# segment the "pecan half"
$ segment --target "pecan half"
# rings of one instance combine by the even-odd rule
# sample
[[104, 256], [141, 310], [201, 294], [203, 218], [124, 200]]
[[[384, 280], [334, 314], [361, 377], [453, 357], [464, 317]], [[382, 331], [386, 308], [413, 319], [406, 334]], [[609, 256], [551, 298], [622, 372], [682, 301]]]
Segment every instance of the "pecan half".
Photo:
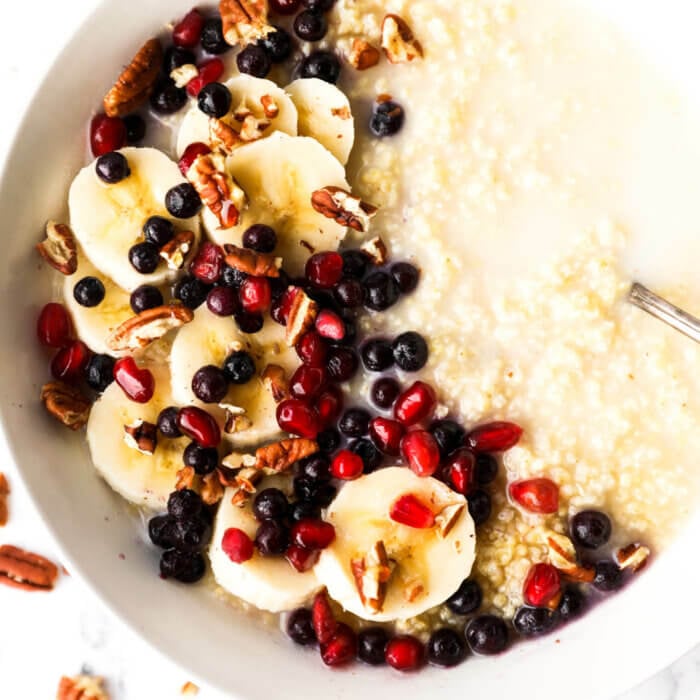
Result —
[[409, 62], [423, 57], [423, 50], [421, 44], [415, 37], [412, 30], [405, 20], [394, 14], [387, 14], [382, 23], [382, 32], [381, 45], [389, 61], [394, 64]]
[[224, 37], [227, 43], [234, 46], [240, 43], [244, 46], [262, 39], [274, 30], [268, 23], [267, 14], [268, 10], [266, 0], [219, 0], [219, 10], [222, 20]]
[[360, 71], [368, 69], [377, 65], [380, 58], [380, 51], [366, 40], [359, 38], [354, 38], [348, 57], [348, 62], [355, 68]]
[[255, 453], [256, 461], [255, 468], [260, 469], [269, 469], [275, 472], [281, 472], [285, 470], [296, 462], [319, 451], [318, 444], [313, 440], [302, 438], [291, 438], [283, 440], [258, 448]]
[[209, 136], [212, 147], [217, 148], [228, 154], [232, 153], [235, 149], [244, 143], [234, 128], [220, 119], [213, 117], [209, 118]]
[[444, 539], [450, 533], [465, 510], [466, 503], [456, 503], [445, 506], [440, 512], [435, 514], [435, 523], [439, 536]]
[[77, 389], [61, 381], [52, 381], [43, 385], [40, 398], [47, 411], [62, 424], [73, 430], [78, 430], [86, 424], [89, 416], [91, 405], [91, 401]]
[[145, 102], [149, 96], [160, 71], [163, 60], [163, 50], [158, 39], [152, 38], [141, 47], [130, 63], [119, 76], [113, 86], [105, 96], [103, 102], [105, 113], [111, 117], [121, 117], [133, 112]]
[[246, 195], [227, 172], [223, 155], [216, 153], [211, 153], [198, 156], [189, 169], [186, 176], [196, 190], [203, 202], [217, 218], [222, 228], [231, 228], [237, 224], [242, 210], [246, 202]]
[[380, 237], [375, 237], [370, 240], [365, 242], [361, 247], [362, 252], [366, 254], [374, 265], [379, 266], [384, 265], [388, 259], [388, 251], [386, 245]]
[[301, 289], [297, 289], [296, 293], [292, 302], [288, 318], [286, 329], [286, 342], [291, 347], [295, 346], [304, 333], [306, 333], [313, 325], [318, 313], [318, 305]]
[[60, 680], [56, 696], [56, 700], [109, 700], [109, 696], [103, 686], [103, 678], [83, 674], [72, 677], [63, 676]]
[[280, 269], [282, 265], [282, 258], [274, 256], [273, 254], [261, 253], [252, 250], [241, 248], [231, 244], [224, 244], [226, 256], [225, 260], [227, 265], [247, 274], [247, 275], [276, 278], [280, 276]]
[[8, 519], [8, 512], [7, 497], [10, 493], [9, 485], [5, 476], [1, 471], [0, 474], [0, 527], [6, 526]]
[[32, 591], [51, 591], [58, 575], [58, 568], [49, 560], [41, 556], [10, 545], [1, 545], [0, 550], [0, 583], [25, 590]]
[[219, 502], [223, 497], [224, 489], [219, 479], [218, 474], [214, 471], [204, 476], [202, 479], [201, 487], [199, 492], [203, 502], [207, 505], [213, 505]]
[[261, 375], [264, 387], [271, 393], [274, 400], [277, 403], [289, 398], [289, 387], [285, 371], [282, 367], [274, 364], [268, 364], [264, 369]]
[[142, 420], [138, 420], [130, 425], [124, 425], [124, 440], [128, 446], [144, 454], [151, 455], [154, 453], [157, 445], [157, 427], [155, 424]]
[[633, 543], [617, 550], [615, 557], [621, 569], [625, 569], [630, 568], [633, 572], [637, 572], [643, 569], [647, 564], [651, 552], [649, 548], [640, 544]]
[[350, 193], [338, 187], [332, 186], [327, 186], [319, 190], [312, 192], [311, 203], [315, 210], [326, 217], [334, 220], [341, 225], [349, 227], [359, 232], [365, 232], [369, 229], [370, 219], [377, 213], [378, 208], [361, 200]]
[[364, 606], [376, 613], [382, 610], [385, 599], [389, 581], [392, 574], [392, 570], [383, 541], [380, 540], [374, 544], [368, 553], [363, 557], [351, 560], [351, 570], [361, 600]]
[[269, 119], [275, 119], [279, 114], [279, 107], [274, 99], [271, 95], [267, 94], [260, 97], [260, 102], [262, 106], [265, 117]]
[[107, 344], [110, 349], [116, 352], [128, 351], [133, 352], [144, 348], [170, 331], [192, 321], [193, 317], [193, 311], [179, 304], [169, 304], [146, 310], [126, 320], [111, 333], [107, 340]]
[[591, 583], [595, 577], [595, 570], [591, 567], [580, 566], [577, 561], [575, 548], [572, 541], [567, 537], [553, 531], [548, 531], [545, 535], [545, 541], [549, 550], [549, 557], [551, 564], [570, 580], [580, 582]]
[[160, 249], [159, 253], [160, 257], [164, 259], [169, 269], [178, 270], [184, 266], [185, 260], [192, 247], [194, 240], [194, 233], [190, 231], [178, 231], [172, 239]]
[[173, 69], [170, 73], [169, 76], [178, 88], [183, 88], [193, 79], [199, 75], [199, 70], [195, 64], [187, 63]]
[[36, 244], [36, 249], [45, 261], [55, 269], [65, 275], [72, 275], [77, 269], [77, 249], [73, 233], [69, 226], [51, 220], [46, 223], [46, 239], [40, 243]]

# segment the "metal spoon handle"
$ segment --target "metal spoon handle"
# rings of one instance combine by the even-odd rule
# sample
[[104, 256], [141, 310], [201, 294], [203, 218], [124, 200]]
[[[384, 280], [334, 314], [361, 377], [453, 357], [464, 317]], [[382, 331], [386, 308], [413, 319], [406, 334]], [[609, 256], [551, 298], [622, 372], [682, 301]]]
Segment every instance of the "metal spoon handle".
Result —
[[700, 342], [700, 320], [677, 307], [638, 283], [634, 283], [631, 288], [628, 297], [631, 303], [674, 328], [697, 342]]

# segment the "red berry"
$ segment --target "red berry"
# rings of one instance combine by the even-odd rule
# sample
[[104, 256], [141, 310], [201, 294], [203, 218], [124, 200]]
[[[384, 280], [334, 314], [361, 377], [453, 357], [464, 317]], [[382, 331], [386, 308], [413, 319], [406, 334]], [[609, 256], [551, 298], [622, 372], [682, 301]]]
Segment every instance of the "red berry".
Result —
[[320, 551], [307, 549], [292, 543], [288, 548], [285, 554], [286, 559], [298, 572], [302, 573], [311, 569], [317, 562], [320, 556]]
[[199, 74], [186, 84], [186, 92], [192, 97], [196, 97], [204, 86], [210, 83], [217, 81], [222, 75], [224, 71], [224, 65], [221, 59], [217, 58], [213, 58], [203, 62], [198, 66]]
[[298, 287], [290, 286], [273, 304], [271, 310], [271, 315], [274, 320], [281, 325], [286, 326], [289, 315], [294, 301], [298, 292], [300, 291]]
[[198, 156], [207, 154], [211, 152], [209, 146], [201, 142], [195, 142], [188, 145], [180, 158], [178, 162], [178, 166], [184, 177]]
[[329, 289], [335, 285], [341, 278], [343, 269], [343, 258], [338, 252], [323, 252], [312, 255], [308, 260], [305, 267], [305, 274], [308, 280], [317, 287], [324, 289]]
[[492, 422], [492, 423], [481, 425], [471, 431], [467, 436], [464, 443], [476, 453], [489, 452], [499, 452], [507, 450], [516, 445], [520, 438], [523, 431], [521, 427], [516, 424], [509, 422]]
[[434, 515], [431, 508], [414, 495], [409, 493], [401, 496], [392, 504], [390, 511], [390, 517], [394, 521], [416, 529], [425, 529], [433, 527], [435, 523]]
[[406, 426], [413, 425], [425, 419], [431, 414], [435, 407], [437, 399], [435, 392], [431, 386], [421, 381], [417, 381], [398, 397], [394, 407], [394, 417]]
[[37, 336], [40, 343], [45, 346], [58, 348], [66, 346], [70, 341], [72, 336], [73, 330], [71, 319], [65, 307], [61, 304], [52, 302], [45, 305], [39, 315], [37, 322]]
[[415, 637], [408, 635], [400, 635], [390, 640], [387, 645], [385, 655], [387, 664], [400, 671], [409, 671], [416, 670], [422, 666], [424, 659], [424, 648], [422, 643]]
[[174, 44], [179, 47], [192, 48], [199, 42], [204, 23], [204, 19], [197, 9], [192, 9], [174, 26], [172, 34]]
[[454, 490], [463, 495], [467, 495], [473, 490], [475, 483], [475, 478], [476, 460], [474, 454], [466, 448], [460, 448], [449, 454], [445, 467], [445, 472]]
[[343, 665], [349, 663], [356, 657], [357, 651], [357, 638], [354, 632], [349, 626], [344, 623], [339, 623], [335, 633], [327, 643], [321, 645], [321, 656], [324, 663], [329, 666], [334, 667]]
[[264, 277], [248, 277], [242, 284], [239, 292], [239, 296], [243, 309], [249, 313], [261, 313], [270, 308], [271, 300], [271, 288], [268, 279]]
[[332, 638], [338, 628], [338, 624], [331, 608], [328, 597], [325, 591], [321, 591], [315, 596], [312, 607], [312, 623], [317, 638], [320, 644], [325, 644]]
[[180, 430], [186, 435], [197, 442], [201, 447], [208, 448], [217, 447], [221, 441], [221, 432], [218, 424], [211, 414], [198, 407], [192, 406], [180, 408], [177, 419], [177, 424]]
[[281, 429], [287, 432], [309, 439], [315, 439], [321, 429], [321, 423], [320, 418], [316, 410], [298, 399], [288, 399], [283, 401], [278, 405], [276, 413], [277, 421]]
[[90, 357], [90, 351], [83, 341], [76, 340], [69, 345], [58, 350], [51, 363], [51, 373], [57, 379], [67, 381], [77, 380], [81, 377]]
[[124, 123], [119, 117], [108, 117], [105, 113], [101, 113], [94, 116], [90, 125], [90, 139], [91, 149], [93, 156], [98, 157], [112, 151], [118, 150], [125, 146], [127, 142], [127, 131]]
[[343, 339], [346, 331], [344, 322], [336, 313], [327, 309], [324, 309], [319, 312], [315, 322], [315, 326], [318, 334], [325, 338], [339, 341]]
[[318, 396], [324, 387], [327, 381], [327, 372], [324, 367], [310, 367], [306, 365], [300, 365], [293, 374], [290, 380], [289, 388], [293, 397], [300, 399], [310, 400]]
[[114, 366], [113, 373], [114, 379], [128, 397], [132, 400], [138, 403], [147, 403], [152, 398], [155, 388], [155, 381], [151, 372], [145, 368], [139, 368], [132, 357], [125, 357], [117, 360]]
[[208, 241], [203, 243], [190, 265], [190, 272], [201, 281], [207, 284], [213, 284], [218, 281], [222, 273], [224, 264], [224, 251], [217, 245]]
[[309, 331], [303, 335], [295, 347], [297, 354], [304, 364], [313, 367], [320, 367], [325, 365], [328, 349], [327, 344], [319, 334], [314, 331]]
[[547, 478], [534, 478], [509, 484], [509, 493], [511, 498], [518, 504], [526, 510], [533, 513], [544, 514], [550, 514], [558, 511], [559, 503], [559, 488], [554, 482]]
[[362, 473], [364, 469], [364, 463], [361, 456], [349, 450], [345, 449], [338, 452], [333, 459], [330, 468], [331, 474], [336, 478], [344, 480], [352, 480], [358, 478]]
[[557, 596], [560, 591], [561, 585], [559, 573], [555, 567], [547, 563], [538, 563], [531, 567], [526, 577], [523, 589], [523, 596], [526, 603], [533, 606], [540, 607], [546, 606]]
[[377, 447], [383, 452], [390, 455], [398, 455], [400, 450], [401, 440], [405, 433], [405, 429], [403, 425], [396, 420], [380, 417], [375, 417], [370, 421], [369, 430], [370, 436]]
[[340, 415], [343, 407], [343, 393], [337, 385], [330, 385], [320, 394], [316, 401], [316, 406], [319, 417], [323, 426], [327, 427], [333, 424]]
[[289, 15], [296, 14], [301, 5], [301, 0], [269, 0], [269, 7], [271, 12], [282, 15]]
[[426, 431], [421, 430], [417, 430], [408, 433], [404, 436], [401, 442], [401, 451], [409, 466], [419, 477], [428, 477], [433, 475], [438, 468], [440, 463], [440, 453], [438, 444], [432, 434]]
[[293, 525], [291, 532], [291, 539], [294, 544], [312, 550], [322, 550], [328, 547], [335, 540], [335, 528], [329, 523], [322, 520], [310, 518], [304, 518]]
[[224, 533], [221, 544], [222, 549], [233, 562], [239, 564], [243, 563], [251, 559], [254, 553], [254, 544], [251, 538], [243, 531], [237, 528], [228, 528]]

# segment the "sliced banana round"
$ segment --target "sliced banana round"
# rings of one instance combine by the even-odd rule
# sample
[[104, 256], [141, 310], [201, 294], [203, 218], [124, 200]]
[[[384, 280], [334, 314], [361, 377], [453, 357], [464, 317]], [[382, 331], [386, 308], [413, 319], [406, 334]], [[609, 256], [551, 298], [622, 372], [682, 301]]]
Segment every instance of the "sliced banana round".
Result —
[[302, 274], [306, 260], [313, 252], [337, 249], [347, 231], [345, 227], [315, 211], [311, 203], [311, 193], [328, 185], [349, 190], [343, 167], [331, 153], [315, 140], [307, 137], [294, 137], [278, 132], [269, 137], [237, 149], [227, 160], [227, 168], [246, 194], [248, 203], [237, 226], [226, 229], [221, 228], [215, 215], [207, 209], [202, 210], [204, 225], [213, 239], [219, 244], [232, 243], [241, 246], [243, 232], [251, 225], [260, 223], [272, 226], [277, 233], [279, 242], [275, 253], [283, 258], [284, 269], [292, 275]]
[[[301, 573], [296, 571], [283, 557], [263, 557], [256, 551], [251, 559], [241, 564], [233, 562], [223, 550], [221, 545], [225, 532], [230, 528], [239, 528], [253, 539], [259, 524], [252, 513], [250, 502], [242, 508], [232, 504], [233, 489], [226, 489], [217, 514], [209, 555], [214, 576], [218, 584], [227, 591], [260, 609], [275, 612], [287, 611], [305, 604], [321, 587], [313, 570]], [[271, 477], [262, 481], [258, 488], [282, 487], [279, 477]]]
[[[245, 116], [249, 113], [253, 118], [270, 124], [261, 132], [264, 138], [275, 132], [280, 131], [293, 136], [297, 135], [297, 109], [288, 95], [272, 81], [247, 75], [239, 75], [224, 83], [232, 94], [231, 111], [223, 120], [239, 132], [244, 123]], [[191, 143], [199, 142], [211, 144], [210, 126], [209, 117], [200, 110], [195, 100], [183, 118], [177, 137], [177, 152], [180, 156]]]
[[[469, 574], [474, 561], [476, 540], [473, 521], [468, 512], [465, 499], [434, 478], [420, 478], [406, 467], [389, 467], [347, 483], [326, 512], [325, 519], [335, 527], [336, 538], [331, 546], [323, 551], [315, 569], [318, 580], [327, 587], [329, 594], [347, 610], [364, 619], [379, 621], [401, 620], [415, 616], [445, 601]], [[435, 526], [425, 529], [419, 529], [395, 522], [388, 514], [398, 498], [411, 494], [435, 514]]]
[[157, 215], [174, 220], [176, 230], [189, 230], [195, 234], [192, 252], [196, 249], [199, 236], [199, 215], [188, 219], [173, 219], [165, 209], [165, 197], [168, 190], [184, 181], [177, 165], [159, 150], [152, 148], [127, 148], [120, 151], [127, 159], [131, 175], [116, 184], [106, 184], [96, 175], [94, 162], [82, 169], [75, 178], [70, 188], [69, 203], [71, 227], [86, 256], [95, 267], [129, 293], [142, 284], [162, 284], [174, 278], [178, 274], [161, 261], [154, 273], [140, 274], [131, 264], [128, 257], [129, 248], [142, 240], [142, 226], [150, 216]]
[[151, 454], [141, 452], [126, 438], [125, 426], [136, 426], [142, 421], [155, 424], [160, 411], [173, 403], [170, 391], [170, 379], [166, 364], [149, 364], [149, 368], [155, 378], [155, 394], [147, 404], [139, 404], [129, 399], [115, 381], [105, 390], [92, 407], [87, 426], [87, 439], [93, 463], [96, 469], [112, 488], [123, 497], [134, 504], [156, 510], [164, 510], [169, 495], [175, 488], [177, 472], [183, 467], [182, 456], [184, 449], [189, 442], [187, 438], [167, 439], [158, 434], [155, 451]]
[[343, 164], [347, 163], [353, 146], [355, 135], [354, 121], [349, 101], [345, 94], [334, 85], [317, 78], [304, 78], [296, 80], [285, 88], [298, 111], [298, 132], [300, 136], [306, 136], [314, 138], [324, 146]]

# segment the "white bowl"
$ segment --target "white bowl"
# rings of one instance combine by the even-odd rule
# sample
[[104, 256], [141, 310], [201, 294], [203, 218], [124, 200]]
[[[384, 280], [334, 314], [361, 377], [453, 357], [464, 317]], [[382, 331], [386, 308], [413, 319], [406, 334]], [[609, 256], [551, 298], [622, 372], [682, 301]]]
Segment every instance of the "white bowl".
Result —
[[[277, 631], [261, 628], [252, 617], [235, 613], [201, 588], [177, 585], [157, 577], [157, 555], [144, 543], [123, 503], [94, 473], [84, 441], [72, 437], [45, 415], [37, 398], [46, 363], [35, 342], [35, 318], [50, 291], [44, 277], [37, 274], [37, 259], [33, 249], [46, 219], [64, 214], [67, 186], [82, 162], [86, 124], [115, 71], [137, 47], [145, 34], [191, 7], [192, 0], [168, 0], [134, 3], [125, 12], [123, 1], [107, 0], [84, 23], [48, 73], [24, 119], [3, 176], [0, 203], [4, 224], [4, 247], [0, 262], [3, 297], [0, 319], [4, 342], [0, 351], [1, 411], [4, 432], [30, 493], [64, 551], [65, 560], [133, 630], [200, 680], [243, 698], [266, 700], [279, 693], [308, 698], [371, 698], [414, 700], [431, 696], [497, 698], [508, 696], [577, 699], [609, 698], [656, 672], [700, 641], [700, 610], [694, 603], [700, 583], [696, 544], [700, 536], [700, 518], [694, 517], [673, 547], [655, 560], [652, 567], [623, 592], [610, 597], [581, 620], [540, 641], [519, 645], [498, 658], [473, 658], [454, 671], [427, 669], [416, 675], [399, 676], [393, 672], [356, 666], [342, 673], [324, 669], [315, 652], [302, 652]], [[695, 38], [698, 10], [685, 0], [667, 0], [663, 8], [636, 0], [591, 0], [587, 3], [608, 12], [649, 49], [694, 99], [700, 96], [700, 45]]]

